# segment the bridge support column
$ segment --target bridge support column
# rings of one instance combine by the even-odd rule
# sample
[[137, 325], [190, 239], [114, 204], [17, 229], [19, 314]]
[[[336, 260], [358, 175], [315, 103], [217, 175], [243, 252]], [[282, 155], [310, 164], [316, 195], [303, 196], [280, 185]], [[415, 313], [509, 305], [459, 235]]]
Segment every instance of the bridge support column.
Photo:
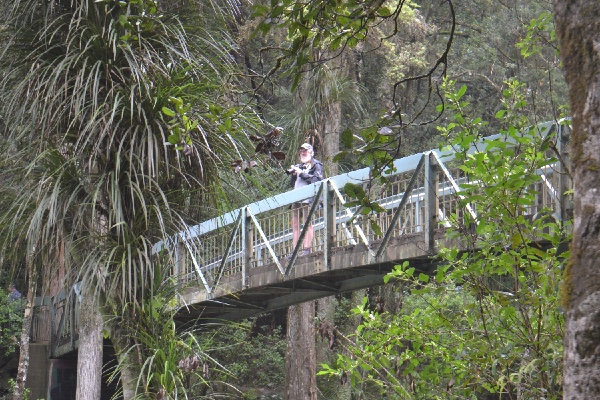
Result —
[[241, 227], [240, 226], [242, 238], [241, 242], [243, 258], [242, 263], [242, 286], [247, 289], [248, 285], [248, 276], [251, 264], [252, 255], [253, 249], [252, 226], [251, 216], [248, 215], [247, 208], [245, 207], [241, 209], [242, 214]]
[[331, 249], [334, 245], [335, 231], [335, 211], [333, 199], [334, 199], [334, 192], [329, 179], [322, 183], [326, 185], [323, 192], [323, 199], [324, 235], [324, 241], [323, 245], [324, 253], [324, 262], [325, 270], [329, 271], [331, 268]]
[[435, 252], [435, 245], [434, 234], [438, 223], [437, 218], [439, 205], [438, 196], [438, 190], [439, 182], [437, 170], [437, 161], [433, 153], [430, 152], [425, 158], [425, 187], [424, 210], [424, 217], [423, 221], [424, 227], [425, 244], [428, 252]]

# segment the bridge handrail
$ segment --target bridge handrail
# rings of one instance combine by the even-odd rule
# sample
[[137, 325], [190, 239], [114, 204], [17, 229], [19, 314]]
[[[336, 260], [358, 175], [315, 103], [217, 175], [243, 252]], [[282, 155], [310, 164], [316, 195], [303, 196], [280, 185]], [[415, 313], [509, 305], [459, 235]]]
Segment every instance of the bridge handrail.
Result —
[[[324, 180], [265, 199], [258, 201], [206, 221], [179, 232], [166, 241], [159, 241], [152, 247], [152, 253], [156, 254], [164, 248], [165, 244], [171, 245], [181, 240], [185, 241], [192, 240], [213, 231], [235, 223], [238, 219], [243, 208], [249, 209], [252, 214], [256, 215], [293, 204], [314, 197], [318, 191], [319, 187], [327, 181], [331, 181], [338, 188], [344, 187], [347, 183], [360, 184], [368, 182], [371, 177], [369, 167], [328, 178]], [[432, 152], [440, 160], [446, 164], [455, 158], [455, 153], [450, 147], [441, 150], [435, 149], [415, 154], [394, 160], [393, 167], [385, 171], [383, 175], [388, 177], [409, 172], [415, 169], [422, 156]], [[466, 154], [471, 154], [482, 151], [482, 147], [487, 143], [499, 140], [512, 144], [516, 143], [513, 139], [501, 133], [480, 138], [477, 143], [471, 146]], [[553, 127], [562, 125], [563, 119], [557, 122], [550, 121], [536, 125], [540, 134], [543, 138], [551, 132]]]

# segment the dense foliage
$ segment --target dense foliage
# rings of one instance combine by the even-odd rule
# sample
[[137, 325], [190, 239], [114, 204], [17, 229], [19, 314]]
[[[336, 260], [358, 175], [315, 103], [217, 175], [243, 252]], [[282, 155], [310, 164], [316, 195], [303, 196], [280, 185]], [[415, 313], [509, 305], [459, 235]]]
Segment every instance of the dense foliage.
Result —
[[15, 351], [18, 347], [18, 339], [21, 329], [23, 302], [23, 299], [13, 300], [8, 297], [8, 293], [3, 290], [0, 290], [0, 359], [3, 359]]
[[551, 208], [539, 208], [538, 200], [543, 190], [542, 171], [557, 160], [551, 146], [557, 139], [550, 134], [543, 137], [524, 115], [526, 104], [520, 92], [522, 85], [512, 81], [506, 90], [504, 108], [495, 115], [504, 125], [500, 140], [492, 140], [470, 152], [477, 141], [483, 120], [468, 116], [469, 104], [462, 99], [466, 88], [447, 93], [448, 106], [455, 112], [453, 123], [439, 129], [446, 135], [454, 134], [453, 145], [458, 152], [457, 161], [469, 182], [461, 185], [461, 205], [474, 205], [474, 214], [461, 210], [450, 218], [452, 225], [446, 234], [465, 242], [469, 251], [460, 252], [456, 249], [440, 249], [440, 266], [431, 274], [417, 271], [405, 262], [386, 278], [391, 282], [399, 282], [403, 305], [397, 313], [378, 313], [369, 308], [366, 300], [353, 311], [363, 319], [355, 334], [341, 341], [346, 351], [341, 353], [335, 367], [325, 367], [321, 374], [348, 377], [353, 385], [365, 393], [375, 390], [402, 398], [484, 398], [495, 393], [506, 398], [561, 398], [561, 380], [563, 321], [559, 290], [563, 266], [568, 254], [562, 245], [568, 241], [567, 228], [553, 217]]
[[[81, 281], [85, 296], [104, 317], [104, 326], [115, 346], [126, 397], [131, 397], [138, 387], [137, 374], [142, 366], [130, 361], [134, 349], [144, 344], [136, 328], [137, 310], [146, 304], [154, 293], [155, 273], [152, 245], [204, 218], [224, 203], [218, 171], [245, 153], [248, 134], [259, 121], [239, 103], [229, 81], [238, 69], [229, 54], [234, 46], [225, 30], [227, 20], [218, 7], [202, 9], [198, 3], [172, 4], [163, 10], [154, 0], [111, 1], [69, 0], [2, 2], [2, 34], [10, 39], [1, 56], [2, 139], [1, 176], [4, 191], [0, 222], [4, 267], [26, 268], [29, 281], [35, 281], [37, 271], [41, 271], [41, 292], [60, 284], [68, 290], [74, 282]], [[81, 315], [81, 326], [102, 329], [101, 322], [88, 320], [93, 313], [88, 310]], [[177, 15], [196, 11], [193, 26]], [[161, 266], [170, 265], [168, 255]]]

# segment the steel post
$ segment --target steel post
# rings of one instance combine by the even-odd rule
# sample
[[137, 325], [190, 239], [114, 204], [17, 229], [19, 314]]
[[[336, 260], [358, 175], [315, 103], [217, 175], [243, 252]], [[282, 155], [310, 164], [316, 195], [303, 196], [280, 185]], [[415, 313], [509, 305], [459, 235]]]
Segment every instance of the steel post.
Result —
[[434, 234], [437, 227], [437, 211], [439, 207], [438, 203], [439, 201], [437, 197], [439, 182], [437, 171], [437, 162], [435, 156], [431, 152], [425, 156], [425, 183], [424, 214], [424, 218], [423, 222], [424, 230], [425, 244], [428, 251], [433, 252], [435, 251], [435, 245]]

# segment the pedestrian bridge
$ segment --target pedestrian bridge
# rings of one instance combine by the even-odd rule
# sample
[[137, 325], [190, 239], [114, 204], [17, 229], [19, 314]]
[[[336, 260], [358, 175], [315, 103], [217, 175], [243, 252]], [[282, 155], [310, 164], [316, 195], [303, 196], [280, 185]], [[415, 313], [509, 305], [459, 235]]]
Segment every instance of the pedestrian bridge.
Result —
[[[461, 200], [461, 183], [473, 183], [456, 165], [454, 151], [448, 149], [427, 151], [396, 160], [386, 173], [388, 184], [373, 185], [369, 169], [363, 169], [329, 178], [311, 185], [259, 201], [187, 229], [154, 246], [153, 253], [159, 257], [163, 254], [176, 254], [171, 273], [180, 288], [179, 295], [182, 306], [177, 316], [181, 320], [236, 320], [311, 300], [381, 284], [384, 276], [400, 262], [410, 261], [411, 265], [426, 273], [434, 271], [437, 248], [462, 245], [458, 240], [453, 242], [444, 237], [444, 230], [452, 224], [464, 223], [467, 213], [472, 221], [477, 219], [477, 204], [463, 204]], [[555, 149], [562, 157], [538, 172], [541, 179], [535, 184], [537, 202], [524, 212], [532, 217], [543, 209], [550, 209], [557, 220], [563, 220], [569, 211], [564, 194], [571, 185], [568, 175], [563, 173], [569, 135], [568, 126], [548, 122], [538, 126], [542, 135], [554, 134]], [[60, 312], [56, 310], [77, 310], [76, 295], [52, 299], [53, 355], [58, 356], [76, 347], [77, 311]], [[298, 246], [294, 244], [291, 227], [291, 205], [311, 198], [319, 199], [311, 204], [302, 228]], [[343, 189], [349, 183], [365, 187], [378, 205], [379, 213], [371, 213], [368, 207], [347, 204], [351, 201]], [[310, 254], [300, 256], [303, 238], [310, 223], [315, 231]], [[506, 140], [501, 134], [482, 139], [470, 152], [483, 151], [488, 140]]]

